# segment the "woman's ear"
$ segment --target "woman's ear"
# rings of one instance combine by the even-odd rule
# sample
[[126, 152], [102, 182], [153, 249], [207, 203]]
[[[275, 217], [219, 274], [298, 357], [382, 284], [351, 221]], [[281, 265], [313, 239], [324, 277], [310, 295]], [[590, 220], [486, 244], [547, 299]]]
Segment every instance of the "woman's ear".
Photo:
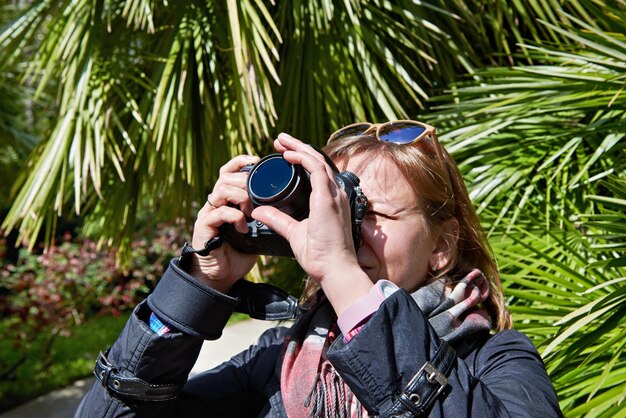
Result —
[[434, 272], [447, 268], [450, 263], [454, 261], [457, 251], [457, 245], [459, 237], [459, 221], [455, 218], [449, 218], [440, 225], [438, 229], [434, 248], [429, 260], [429, 268]]

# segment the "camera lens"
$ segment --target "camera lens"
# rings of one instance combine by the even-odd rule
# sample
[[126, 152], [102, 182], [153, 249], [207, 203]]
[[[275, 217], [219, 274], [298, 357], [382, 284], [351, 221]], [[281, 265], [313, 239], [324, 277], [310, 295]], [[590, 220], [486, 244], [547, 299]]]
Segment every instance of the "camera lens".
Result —
[[311, 190], [307, 172], [299, 165], [294, 165], [288, 162], [279, 154], [272, 154], [261, 159], [250, 172], [248, 179], [248, 192], [254, 206], [269, 205], [275, 207], [297, 219], [304, 219], [308, 214], [308, 202]]
[[292, 165], [279, 156], [275, 156], [264, 161], [256, 165], [250, 175], [249, 186], [251, 191], [256, 199], [265, 203], [269, 203], [279, 199], [292, 180], [294, 175], [294, 169]]

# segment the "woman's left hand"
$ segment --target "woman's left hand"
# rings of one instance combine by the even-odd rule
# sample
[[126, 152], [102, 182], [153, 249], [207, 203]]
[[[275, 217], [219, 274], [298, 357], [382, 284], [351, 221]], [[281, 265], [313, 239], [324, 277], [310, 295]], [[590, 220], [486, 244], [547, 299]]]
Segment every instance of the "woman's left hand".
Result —
[[[347, 195], [336, 182], [333, 170], [325, 161], [323, 156], [308, 145], [286, 134], [280, 134], [274, 144], [276, 149], [281, 152], [286, 160], [294, 164], [300, 164], [310, 175], [311, 189], [309, 218], [299, 221], [273, 207], [263, 206], [256, 208], [252, 213], [252, 217], [264, 223], [289, 241], [297, 261], [309, 276], [320, 283], [338, 313], [345, 308], [344, 303], [348, 304], [361, 294], [366, 294], [372, 284], [358, 264], [352, 236], [351, 211]], [[342, 301], [337, 301], [338, 307], [333, 300], [335, 295], [343, 294]]]

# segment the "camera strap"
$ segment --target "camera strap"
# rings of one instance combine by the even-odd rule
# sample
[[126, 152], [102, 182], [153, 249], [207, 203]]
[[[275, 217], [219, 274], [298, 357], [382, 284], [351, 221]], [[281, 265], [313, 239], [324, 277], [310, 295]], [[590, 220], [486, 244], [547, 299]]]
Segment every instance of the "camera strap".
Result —
[[222, 246], [224, 240], [219, 236], [217, 236], [205, 242], [204, 247], [200, 249], [195, 249], [187, 241], [183, 246], [179, 260], [179, 265], [181, 265], [183, 260], [189, 260], [192, 253], [201, 256], [207, 256], [212, 251]]
[[[251, 318], [263, 320], [283, 320], [296, 318], [300, 312], [297, 298], [288, 294], [277, 287], [268, 284], [260, 283], [255, 283], [241, 279], [233, 287], [229, 293], [229, 296], [237, 298], [238, 302], [235, 311], [249, 315]], [[178, 267], [184, 271], [189, 271], [188, 269], [192, 254], [196, 254], [200, 256], [207, 256], [212, 251], [222, 246], [224, 240], [219, 236], [217, 236], [207, 241], [201, 249], [195, 249], [186, 241], [183, 247], [179, 259]]]
[[281, 289], [275, 286], [263, 283], [254, 283], [240, 278], [233, 286], [228, 295], [238, 298], [238, 303], [234, 311], [249, 315], [251, 318], [263, 320], [285, 320], [294, 319], [303, 311], [299, 305], [298, 299], [288, 294]]

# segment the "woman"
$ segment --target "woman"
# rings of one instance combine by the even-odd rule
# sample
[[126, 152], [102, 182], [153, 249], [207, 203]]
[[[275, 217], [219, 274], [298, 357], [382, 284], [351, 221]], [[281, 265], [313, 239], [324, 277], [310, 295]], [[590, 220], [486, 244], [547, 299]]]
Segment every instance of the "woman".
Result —
[[455, 163], [437, 141], [434, 128], [416, 121], [397, 121], [374, 125], [360, 122], [333, 133], [325, 150], [340, 169], [355, 172], [369, 201], [361, 231], [361, 241], [355, 255], [349, 204], [324, 157], [309, 146], [285, 134], [279, 135], [274, 146], [288, 162], [301, 165], [309, 172], [312, 188], [309, 217], [299, 222], [274, 207], [263, 206], [252, 209], [246, 189], [247, 174], [240, 169], [259, 160], [250, 156], [237, 156], [221, 169], [219, 178], [195, 222], [192, 246], [198, 250], [217, 236], [220, 225], [231, 222], [240, 233], [247, 233], [246, 214], [267, 225], [289, 241], [297, 261], [311, 279], [305, 310], [290, 329], [280, 327], [266, 332], [255, 345], [217, 368], [186, 381], [200, 349], [202, 339], [216, 339], [239, 300], [229, 294], [254, 264], [257, 256], [237, 252], [229, 245], [197, 251], [185, 246], [181, 260], [174, 260], [153, 294], [136, 309], [117, 342], [95, 365], [98, 380], [79, 408], [77, 416], [289, 416], [430, 416], [434, 417], [487, 416], [561, 416], [555, 393], [537, 351], [526, 337], [511, 328], [496, 267]]

